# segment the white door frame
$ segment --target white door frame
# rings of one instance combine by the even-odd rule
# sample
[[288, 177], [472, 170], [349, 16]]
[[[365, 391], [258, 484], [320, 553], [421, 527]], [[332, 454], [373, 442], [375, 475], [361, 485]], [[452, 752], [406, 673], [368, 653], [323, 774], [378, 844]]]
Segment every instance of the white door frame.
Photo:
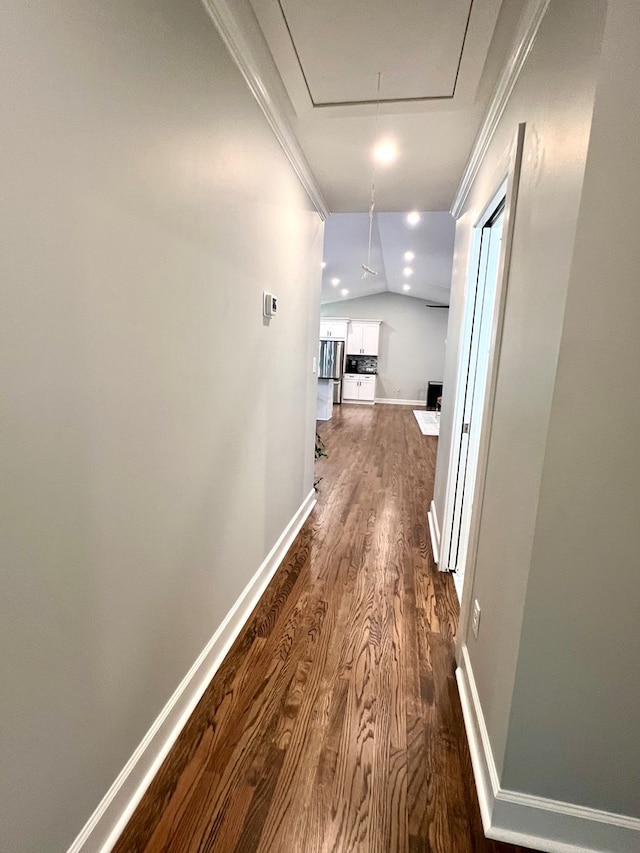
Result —
[[466, 568], [458, 635], [464, 637], [469, 616], [468, 601], [475, 561], [476, 541], [480, 518], [492, 417], [505, 307], [508, 275], [525, 130], [525, 123], [518, 125], [507, 167], [474, 224], [467, 274], [467, 288], [453, 416], [453, 431], [443, 518], [439, 570], [449, 571], [449, 556], [456, 474], [460, 449], [464, 400], [464, 374], [467, 369], [472, 321], [471, 313], [479, 263], [482, 229], [490, 219], [500, 202], [505, 199], [502, 243], [497, 275], [485, 394], [477, 422], [480, 433], [471, 509], [465, 529], [461, 529], [461, 563]]
[[482, 513], [486, 475], [503, 329], [518, 193], [522, 163], [526, 124], [520, 123], [516, 132], [507, 169], [503, 235], [496, 287], [493, 324], [485, 398], [481, 418], [476, 477], [464, 558], [465, 578], [458, 629], [456, 636], [456, 658], [460, 657], [465, 643], [471, 617], [473, 587], [476, 565], [478, 538]]
[[507, 182], [503, 183], [473, 228], [465, 309], [463, 320], [454, 409], [454, 424], [443, 530], [441, 570], [459, 568], [463, 565], [461, 556], [468, 531], [469, 507], [473, 497], [473, 489], [482, 407], [484, 403], [484, 391], [478, 396], [478, 380], [484, 387], [488, 374], [488, 351], [484, 356], [481, 347], [482, 337], [488, 333], [490, 342], [494, 319], [492, 310], [487, 312], [487, 303], [493, 306], [497, 291], [498, 263], [494, 267], [489, 281], [489, 268], [491, 252], [491, 222], [504, 207]]
[[[467, 273], [467, 281], [460, 347], [458, 361], [456, 381], [456, 395], [454, 400], [453, 429], [446, 490], [439, 567], [440, 571], [450, 571], [456, 567], [452, 563], [451, 540], [457, 490], [456, 485], [459, 472], [459, 460], [463, 439], [463, 429], [465, 402], [468, 386], [468, 374], [474, 328], [477, 323], [477, 313], [483, 306], [477, 302], [477, 291], [480, 286], [482, 273], [480, 267], [482, 260], [483, 246], [488, 253], [488, 248], [483, 242], [483, 231], [499, 207], [506, 201], [507, 179], [503, 178], [473, 226]], [[498, 300], [500, 269], [498, 269], [493, 287], [495, 292], [494, 305]], [[466, 534], [461, 524], [460, 540], [464, 541]], [[477, 419], [478, 426], [482, 420], [481, 414]], [[494, 316], [490, 320], [493, 329]], [[482, 402], [481, 409], [485, 408]]]

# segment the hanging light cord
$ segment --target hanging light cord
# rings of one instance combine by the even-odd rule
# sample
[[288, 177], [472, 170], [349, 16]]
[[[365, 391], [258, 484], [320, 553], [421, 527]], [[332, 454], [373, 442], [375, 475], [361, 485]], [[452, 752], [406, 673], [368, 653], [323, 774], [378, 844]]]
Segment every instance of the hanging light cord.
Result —
[[[369, 213], [369, 225], [368, 248], [367, 264], [363, 266], [364, 273], [363, 278], [368, 275], [377, 275], [371, 268], [371, 255], [373, 219], [375, 206], [375, 178], [376, 170], [375, 157], [374, 155], [371, 180], [371, 195]], [[378, 72], [377, 79], [377, 94], [374, 133], [374, 152], [378, 139], [378, 126], [381, 84], [381, 72]]]

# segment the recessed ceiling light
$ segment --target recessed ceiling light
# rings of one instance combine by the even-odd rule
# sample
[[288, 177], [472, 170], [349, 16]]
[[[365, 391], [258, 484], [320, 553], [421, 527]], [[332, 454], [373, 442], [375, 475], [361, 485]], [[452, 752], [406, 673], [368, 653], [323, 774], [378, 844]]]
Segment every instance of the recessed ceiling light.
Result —
[[420, 222], [421, 218], [419, 211], [413, 211], [408, 214], [406, 218], [407, 222], [410, 226], [415, 226]]
[[404, 260], [408, 262], [414, 260], [415, 256], [414, 252], [410, 251], [408, 251], [404, 253]]
[[344, 296], [348, 295], [349, 291], [348, 289], [342, 289], [341, 291], [341, 295]]
[[387, 165], [395, 161], [397, 154], [397, 148], [391, 141], [384, 141], [379, 143], [374, 150], [374, 158], [379, 164]]
[[327, 265], [326, 262], [323, 261], [321, 264], [321, 268], [323, 269], [326, 268]]
[[408, 277], [412, 275], [413, 271], [411, 267], [405, 267], [403, 270], [403, 276]]
[[340, 283], [340, 279], [338, 278], [333, 278], [332, 277], [331, 282], [334, 287], [338, 285]]
[[403, 286], [403, 290], [405, 291], [409, 291], [411, 288], [409, 284], [404, 284]]

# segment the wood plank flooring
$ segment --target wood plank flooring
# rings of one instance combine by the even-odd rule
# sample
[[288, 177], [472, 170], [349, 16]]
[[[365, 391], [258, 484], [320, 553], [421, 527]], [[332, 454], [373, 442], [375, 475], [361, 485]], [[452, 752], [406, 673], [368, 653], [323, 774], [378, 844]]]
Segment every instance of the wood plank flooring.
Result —
[[437, 438], [422, 436], [410, 408], [390, 406], [334, 408], [335, 418], [319, 426], [329, 457], [316, 463], [320, 480], [318, 504], [116, 845], [115, 853], [485, 853], [516, 853], [520, 848], [489, 841], [483, 837], [454, 674], [453, 642], [458, 610], [452, 579], [433, 570], [426, 515], [432, 494]]

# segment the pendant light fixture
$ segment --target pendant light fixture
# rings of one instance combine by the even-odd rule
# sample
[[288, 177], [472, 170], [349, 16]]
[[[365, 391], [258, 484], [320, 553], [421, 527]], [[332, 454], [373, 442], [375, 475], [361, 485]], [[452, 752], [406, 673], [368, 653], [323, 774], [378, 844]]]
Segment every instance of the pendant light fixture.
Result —
[[362, 265], [363, 274], [361, 278], [374, 277], [378, 274], [371, 267], [372, 226], [375, 207], [375, 186], [376, 164], [375, 152], [378, 145], [378, 125], [381, 83], [381, 72], [378, 72], [377, 79], [377, 94], [374, 133], [374, 152], [371, 181], [371, 192], [369, 212], [369, 224], [368, 247], [367, 263]]

